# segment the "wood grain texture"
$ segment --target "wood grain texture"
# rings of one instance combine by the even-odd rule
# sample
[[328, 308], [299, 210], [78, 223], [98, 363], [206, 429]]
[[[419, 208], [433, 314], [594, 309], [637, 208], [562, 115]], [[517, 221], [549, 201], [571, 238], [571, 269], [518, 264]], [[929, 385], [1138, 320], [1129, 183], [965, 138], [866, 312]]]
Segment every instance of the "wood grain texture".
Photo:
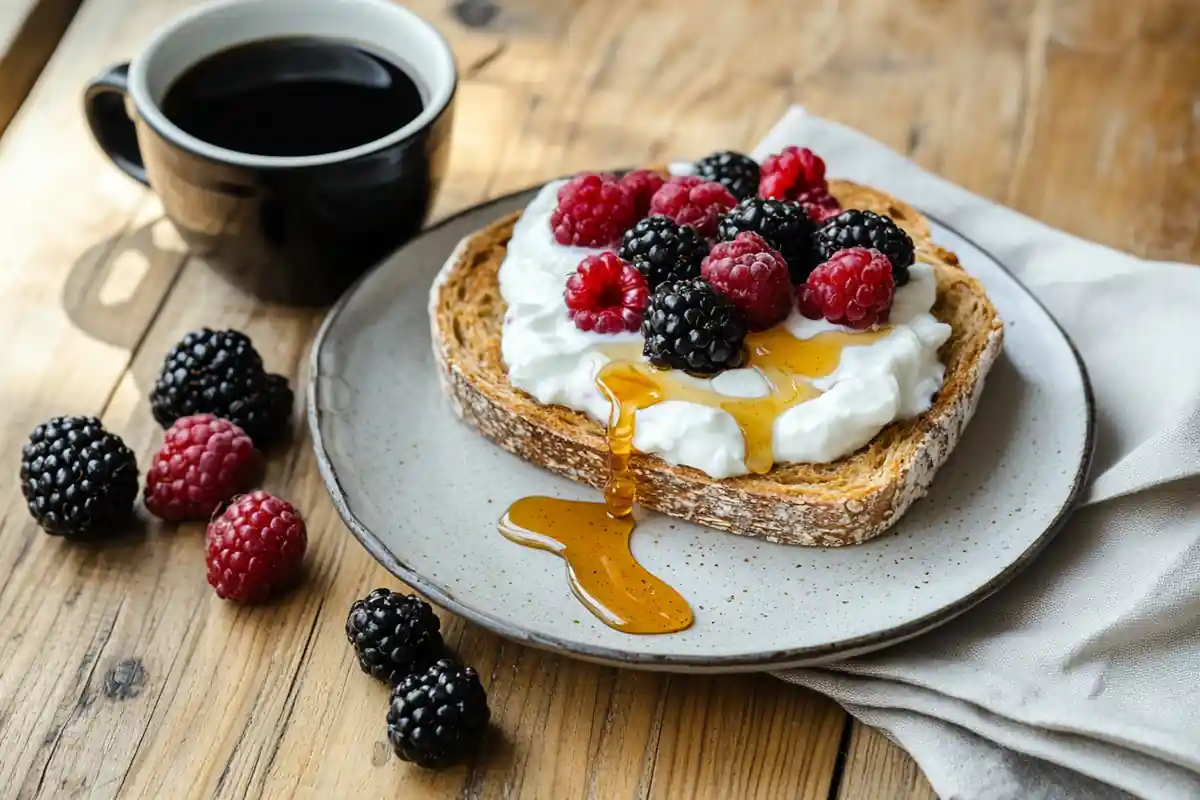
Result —
[[[146, 461], [160, 436], [144, 400], [164, 352], [185, 331], [203, 324], [241, 327], [253, 337], [269, 366], [298, 380], [318, 314], [256, 303], [229, 287], [183, 250], [151, 197], [108, 165], [90, 142], [79, 109], [80, 88], [101, 67], [131, 55], [154, 27], [192, 3], [188, 0], [87, 0], [0, 143], [0, 294], [5, 335], [0, 343], [0, 490], [0, 796], [33, 797], [765, 797], [930, 797], [930, 789], [911, 760], [875, 732], [855, 726], [838, 764], [845, 717], [833, 703], [765, 676], [698, 678], [612, 670], [524, 648], [445, 615], [447, 640], [485, 676], [497, 722], [488, 748], [478, 761], [436, 775], [410, 768], [391, 756], [382, 730], [386, 689], [358, 673], [341, 629], [349, 603], [376, 585], [397, 586], [344, 531], [324, 493], [305, 435], [273, 455], [265, 486], [292, 499], [309, 521], [311, 548], [304, 584], [274, 604], [252, 610], [221, 603], [203, 582], [201, 526], [166, 526], [144, 520], [108, 546], [74, 547], [42, 535], [27, 518], [13, 468], [28, 430], [53, 413], [99, 413]], [[1027, 0], [965, 4], [933, 0], [698, 0], [689, 4], [610, 0], [419, 0], [409, 3], [449, 37], [463, 73], [451, 160], [436, 215], [564, 173], [749, 147], [792, 101], [864, 130], [953, 181], [1083, 236], [1152, 257], [1200, 260], [1200, 170], [1198, 25], [1191, 1]]]
[[5, 0], [0, 5], [0, 135], [4, 132], [50, 57], [82, 0]]

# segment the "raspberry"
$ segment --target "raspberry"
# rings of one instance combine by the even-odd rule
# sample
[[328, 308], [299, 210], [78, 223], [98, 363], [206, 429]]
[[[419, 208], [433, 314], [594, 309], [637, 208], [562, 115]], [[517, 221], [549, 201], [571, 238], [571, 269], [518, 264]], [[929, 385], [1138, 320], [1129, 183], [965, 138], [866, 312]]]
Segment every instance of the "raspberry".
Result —
[[838, 200], [830, 194], [826, 187], [815, 187], [800, 194], [797, 199], [810, 219], [815, 223], [819, 224], [828, 219], [839, 214], [842, 209]]
[[209, 518], [221, 503], [247, 487], [253, 480], [260, 461], [251, 439], [241, 428], [226, 420], [210, 414], [198, 414], [177, 419], [165, 433], [163, 443], [155, 455], [147, 476], [144, 494], [147, 509], [156, 516], [169, 521]]
[[650, 170], [636, 170], [626, 174], [619, 179], [619, 183], [630, 193], [633, 198], [635, 209], [636, 219], [644, 218], [648, 214], [652, 197], [666, 180], [660, 173]]
[[221, 598], [244, 602], [260, 602], [298, 576], [307, 544], [306, 526], [292, 505], [260, 490], [239, 498], [207, 526], [206, 537], [207, 580]]
[[749, 330], [765, 330], [787, 317], [791, 306], [791, 282], [786, 262], [761, 236], [752, 232], [738, 233], [733, 241], [716, 243], [701, 265], [701, 274], [716, 290], [727, 297], [744, 312]]
[[710, 237], [714, 235], [720, 215], [734, 206], [737, 201], [729, 191], [720, 183], [689, 176], [672, 177], [655, 193], [651, 201], [650, 213], [669, 217], [678, 224], [692, 227], [703, 236]]
[[865, 210], [851, 209], [831, 217], [819, 227], [813, 239], [814, 246], [821, 258], [827, 260], [837, 251], [855, 247], [871, 248], [882, 252], [891, 261], [895, 285], [904, 286], [909, 280], [909, 267], [914, 263], [915, 249], [911, 237], [889, 217]]
[[839, 251], [814, 270], [798, 294], [798, 305], [801, 313], [810, 318], [817, 319], [823, 317], [828, 321], [855, 329], [862, 330], [887, 321], [891, 306], [895, 287], [891, 262], [878, 250], [856, 247]]
[[603, 247], [614, 243], [636, 220], [635, 202], [630, 192], [614, 176], [591, 173], [582, 173], [574, 177], [559, 189], [557, 206], [550, 216], [550, 224], [556, 240], [559, 244], [591, 247]]
[[565, 299], [570, 318], [580, 330], [608, 334], [639, 330], [649, 298], [648, 282], [640, 271], [611, 252], [585, 257], [566, 281]]
[[790, 146], [785, 148], [778, 154], [768, 157], [761, 165], [761, 175], [758, 193], [760, 197], [787, 200], [797, 200], [801, 194], [812, 189], [827, 187], [824, 161], [809, 149]]

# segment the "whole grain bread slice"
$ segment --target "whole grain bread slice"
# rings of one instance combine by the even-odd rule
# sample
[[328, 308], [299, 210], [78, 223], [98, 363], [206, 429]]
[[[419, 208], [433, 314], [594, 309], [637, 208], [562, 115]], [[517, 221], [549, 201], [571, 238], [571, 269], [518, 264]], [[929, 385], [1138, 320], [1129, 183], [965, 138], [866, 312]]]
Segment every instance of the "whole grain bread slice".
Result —
[[[955, 255], [931, 242], [928, 221], [912, 207], [877, 190], [844, 181], [830, 181], [830, 189], [844, 207], [866, 209], [889, 216], [910, 232], [921, 260], [934, 266], [939, 292], [933, 315], [952, 326], [952, 336], [938, 354], [946, 366], [946, 377], [931, 409], [917, 417], [889, 425], [861, 449], [835, 462], [777, 464], [769, 473], [717, 480], [693, 468], [671, 466], [652, 455], [636, 454], [632, 460], [641, 506], [708, 526], [786, 544], [833, 546], [859, 543], [886, 530], [927, 490], [938, 468], [945, 462], [975, 410], [987, 374], [1002, 346], [1003, 324], [981, 285], [961, 268]], [[485, 436], [516, 455], [559, 474], [601, 489], [609, 475], [605, 429], [583, 414], [563, 407], [543, 405], [509, 384], [500, 353], [500, 335], [505, 309], [496, 278], [518, 213], [499, 220], [462, 241], [431, 288], [430, 307], [433, 347], [442, 385], [456, 412]]]

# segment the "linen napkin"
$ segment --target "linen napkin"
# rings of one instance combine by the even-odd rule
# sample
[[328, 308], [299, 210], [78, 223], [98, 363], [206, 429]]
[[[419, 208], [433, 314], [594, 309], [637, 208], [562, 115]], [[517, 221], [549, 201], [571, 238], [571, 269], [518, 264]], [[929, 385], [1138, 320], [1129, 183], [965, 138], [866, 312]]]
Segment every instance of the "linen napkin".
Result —
[[759, 159], [790, 144], [809, 146], [825, 158], [832, 174], [881, 188], [932, 214], [986, 249], [1038, 296], [1070, 335], [1089, 369], [1097, 407], [1097, 446], [1088, 494], [1065, 528], [1027, 571], [983, 604], [933, 632], [879, 653], [820, 668], [779, 672], [778, 677], [829, 695], [859, 719], [882, 730], [916, 759], [940, 797], [958, 800], [1026, 798], [1200, 798], [1200, 465], [1200, 267], [1145, 261], [1062, 233], [952, 185], [860, 133], [797, 109], [790, 109], [754, 152]]

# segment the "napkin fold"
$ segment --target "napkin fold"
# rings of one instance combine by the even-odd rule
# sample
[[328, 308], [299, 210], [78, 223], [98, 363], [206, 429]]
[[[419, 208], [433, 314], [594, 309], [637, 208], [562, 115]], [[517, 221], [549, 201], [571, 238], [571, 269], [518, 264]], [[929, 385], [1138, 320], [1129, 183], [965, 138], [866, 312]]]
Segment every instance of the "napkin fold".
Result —
[[1160, 800], [1200, 798], [1200, 463], [1200, 267], [1147, 261], [1062, 233], [948, 183], [861, 133], [793, 108], [787, 112], [755, 150], [758, 159], [791, 144], [809, 146], [825, 158], [834, 174], [889, 191], [946, 223], [993, 255], [1043, 302], [1075, 342], [1090, 374], [1097, 410], [1097, 446], [1087, 496], [1065, 527], [1029, 569], [983, 604], [935, 631], [878, 653], [821, 668], [781, 671], [777, 677], [827, 694], [864, 722], [878, 728], [914, 756], [940, 797], [961, 800], [1141, 797]]

